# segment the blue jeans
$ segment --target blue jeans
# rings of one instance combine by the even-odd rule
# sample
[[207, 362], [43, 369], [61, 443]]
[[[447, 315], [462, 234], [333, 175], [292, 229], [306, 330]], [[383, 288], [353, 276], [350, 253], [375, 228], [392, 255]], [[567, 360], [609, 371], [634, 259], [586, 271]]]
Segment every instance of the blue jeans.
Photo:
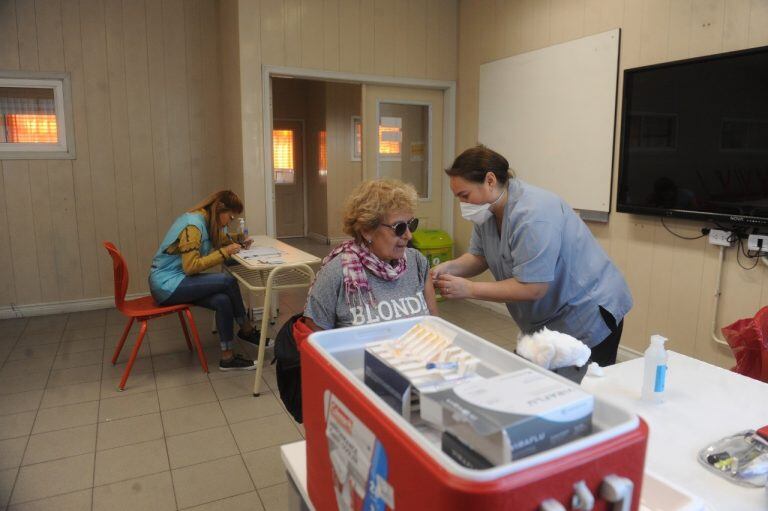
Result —
[[204, 273], [185, 277], [168, 299], [159, 305], [172, 305], [186, 303], [191, 303], [215, 311], [216, 324], [220, 339], [222, 351], [230, 350], [234, 339], [233, 320], [242, 325], [246, 319], [246, 313], [237, 280], [228, 273]]

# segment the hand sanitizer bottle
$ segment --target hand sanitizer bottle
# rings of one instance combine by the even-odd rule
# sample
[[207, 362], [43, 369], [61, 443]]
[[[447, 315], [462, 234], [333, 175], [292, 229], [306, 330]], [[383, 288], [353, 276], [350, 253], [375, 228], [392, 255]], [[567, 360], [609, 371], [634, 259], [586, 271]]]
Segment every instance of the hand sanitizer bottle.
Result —
[[238, 220], [239, 221], [238, 238], [241, 243], [243, 243], [247, 240], [248, 236], [248, 230], [246, 226], [245, 221], [241, 216]]
[[644, 355], [644, 374], [642, 392], [642, 399], [650, 402], [659, 403], [663, 402], [666, 380], [667, 364], [668, 356], [663, 344], [668, 340], [660, 335], [652, 335], [650, 339], [651, 342]]

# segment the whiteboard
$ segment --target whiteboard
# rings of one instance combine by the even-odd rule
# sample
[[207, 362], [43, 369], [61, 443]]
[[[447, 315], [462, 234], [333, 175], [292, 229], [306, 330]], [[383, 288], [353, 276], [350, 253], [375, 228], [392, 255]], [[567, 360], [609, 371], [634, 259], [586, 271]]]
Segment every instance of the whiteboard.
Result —
[[575, 209], [609, 213], [610, 209], [611, 177], [613, 154], [620, 29], [610, 31], [480, 65], [479, 112], [479, 142], [505, 156], [516, 176], [529, 183], [555, 192]]

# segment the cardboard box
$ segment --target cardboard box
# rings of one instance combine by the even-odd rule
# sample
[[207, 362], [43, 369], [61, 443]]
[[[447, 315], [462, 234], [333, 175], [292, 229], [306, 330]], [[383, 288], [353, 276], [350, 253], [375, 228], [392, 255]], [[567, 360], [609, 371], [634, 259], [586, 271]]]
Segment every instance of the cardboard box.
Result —
[[552, 376], [526, 368], [487, 379], [479, 379], [437, 392], [421, 394], [422, 417], [444, 429], [450, 436], [443, 435], [442, 449], [459, 462], [471, 468], [488, 468], [484, 462], [467, 464], [465, 460], [477, 460], [478, 456], [492, 466], [497, 466], [556, 447], [591, 433], [594, 398], [587, 393]]

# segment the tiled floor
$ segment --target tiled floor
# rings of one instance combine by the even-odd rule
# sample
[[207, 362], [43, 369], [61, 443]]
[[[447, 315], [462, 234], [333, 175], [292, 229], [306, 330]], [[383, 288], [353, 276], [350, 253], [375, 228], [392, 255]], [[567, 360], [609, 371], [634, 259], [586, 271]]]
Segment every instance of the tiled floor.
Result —
[[[254, 373], [218, 373], [218, 344], [210, 330], [211, 312], [201, 309], [193, 309], [212, 371], [204, 375], [194, 354], [188, 352], [176, 317], [169, 317], [151, 321], [148, 335], [124, 392], [116, 389], [136, 333], [135, 327], [115, 367], [109, 362], [125, 321], [115, 309], [0, 321], [0, 509], [19, 510], [165, 510], [184, 509], [233, 511], [251, 509], [281, 510], [287, 507], [287, 485], [278, 446], [302, 439], [304, 429], [290, 418], [277, 396], [274, 367], [266, 366], [262, 396], [255, 398], [251, 395]], [[441, 316], [502, 346], [512, 348], [518, 331], [509, 318], [469, 303], [446, 302], [440, 303]], [[304, 292], [281, 293], [279, 322], [303, 308]], [[303, 241], [301, 247], [322, 255], [328, 248]], [[253, 348], [242, 346], [243, 350], [255, 356]]]

